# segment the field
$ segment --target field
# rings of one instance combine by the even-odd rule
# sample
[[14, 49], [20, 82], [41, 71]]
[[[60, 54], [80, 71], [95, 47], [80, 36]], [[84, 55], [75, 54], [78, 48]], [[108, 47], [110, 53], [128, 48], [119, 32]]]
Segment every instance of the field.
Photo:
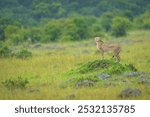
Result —
[[[58, 99], [62, 100], [67, 99], [98, 99], [111, 99], [115, 100], [122, 99], [150, 99], [150, 83], [144, 83], [140, 84], [137, 82], [139, 78], [126, 78], [130, 83], [124, 83], [117, 79], [115, 85], [111, 85], [106, 87], [107, 80], [102, 82], [104, 83], [99, 83], [92, 87], [76, 87], [73, 85], [67, 85], [71, 82], [68, 82], [72, 77], [66, 74], [71, 70], [77, 67], [83, 63], [87, 63], [88, 61], [92, 61], [101, 59], [100, 53], [98, 53], [95, 44], [94, 39], [89, 39], [89, 40], [77, 42], [68, 42], [44, 44], [36, 44], [32, 45], [24, 44], [25, 47], [32, 52], [32, 58], [24, 59], [19, 59], [14, 57], [6, 58], [0, 58], [0, 99], [4, 100], [7, 99], [34, 99], [38, 100], [47, 99], [49, 100], [54, 99], [58, 100]], [[125, 37], [118, 38], [110, 37], [111, 41], [120, 43], [122, 47], [121, 56], [121, 63], [131, 64], [135, 66], [139, 70], [137, 71], [143, 72], [147, 75], [147, 79], [150, 80], [150, 38], [149, 40], [150, 35], [150, 31], [140, 30], [136, 31], [132, 31]], [[12, 81], [18, 79], [18, 78], [27, 79], [28, 83], [25, 89], [18, 88], [12, 89], [3, 84], [6, 81]], [[125, 87], [136, 88], [142, 92], [141, 95], [134, 97], [130, 97], [122, 98], [118, 97], [118, 95]], [[110, 53], [105, 54], [105, 59], [111, 59], [111, 53]], [[10, 47], [13, 49], [17, 49], [21, 46], [14, 46], [16, 47]], [[103, 40], [106, 42], [110, 42], [110, 40]]]

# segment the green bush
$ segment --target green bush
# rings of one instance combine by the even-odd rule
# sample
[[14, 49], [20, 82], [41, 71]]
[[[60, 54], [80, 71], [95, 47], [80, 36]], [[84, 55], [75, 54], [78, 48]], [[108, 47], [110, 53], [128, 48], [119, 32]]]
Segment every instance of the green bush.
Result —
[[22, 50], [16, 53], [15, 56], [18, 58], [25, 59], [31, 57], [32, 57], [32, 53], [26, 49], [22, 49]]
[[121, 36], [125, 36], [126, 34], [127, 29], [129, 28], [130, 22], [127, 18], [121, 17], [114, 17], [112, 21], [112, 34], [117, 37]]
[[32, 53], [26, 49], [21, 49], [20, 51], [16, 52], [13, 51], [6, 46], [2, 46], [0, 49], [0, 57], [6, 57], [4, 58], [9, 57], [14, 57], [24, 59], [32, 57]]
[[135, 18], [134, 21], [135, 27], [141, 29], [150, 29], [150, 12], [145, 12], [145, 13]]
[[40, 27], [39, 30], [42, 32], [38, 33], [41, 35], [37, 38], [40, 38], [43, 42], [58, 41], [56, 40], [65, 41], [71, 41], [82, 40], [90, 37], [88, 36], [91, 36], [92, 32], [92, 27], [90, 30], [90, 26], [94, 23], [92, 22], [96, 20], [92, 17], [89, 18], [80, 16], [75, 16], [77, 17], [71, 17], [63, 19], [51, 20], [46, 24], [45, 25]]
[[[108, 12], [107, 12], [103, 14], [100, 19], [101, 25], [103, 29], [107, 32], [111, 30], [112, 20], [114, 16], [114, 13]], [[115, 13], [115, 15], [116, 15], [116, 14]]]
[[11, 79], [6, 80], [3, 82], [2, 83], [6, 88], [10, 90], [17, 89], [24, 89], [28, 86], [26, 85], [30, 82], [26, 79], [21, 78], [23, 77], [18, 77], [18, 78], [13, 80]]
[[79, 37], [80, 39], [78, 32], [77, 34], [78, 28], [74, 23], [69, 23], [71, 24], [66, 24], [65, 29], [66, 30], [62, 30], [62, 33], [60, 38], [62, 39], [60, 40], [66, 41], [70, 41], [79, 40]]
[[1, 48], [0, 49], [0, 57], [10, 57], [12, 55], [12, 51], [6, 46], [5, 46]]
[[44, 42], [57, 41], [59, 39], [61, 32], [61, 27], [62, 23], [61, 25], [61, 20], [51, 20], [45, 25], [43, 25], [45, 26], [40, 28], [40, 29], [42, 33], [41, 38], [42, 41]]
[[87, 18], [85, 17], [86, 18], [82, 17], [78, 17], [73, 19], [73, 23], [75, 24], [77, 28], [76, 33], [77, 33], [79, 38], [78, 39], [78, 40], [85, 39], [90, 35], [89, 28], [90, 24], [87, 22]]

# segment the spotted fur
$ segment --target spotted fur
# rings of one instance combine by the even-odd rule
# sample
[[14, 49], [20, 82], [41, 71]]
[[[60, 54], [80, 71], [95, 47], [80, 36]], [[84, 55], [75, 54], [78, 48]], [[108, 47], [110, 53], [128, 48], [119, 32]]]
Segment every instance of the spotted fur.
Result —
[[100, 37], [95, 37], [95, 41], [96, 43], [97, 49], [101, 51], [102, 58], [104, 59], [104, 52], [111, 51], [113, 52], [113, 57], [112, 55], [113, 59], [115, 56], [116, 58], [119, 63], [120, 59], [120, 54], [119, 56], [121, 49], [120, 45], [116, 44], [106, 44], [102, 41]]

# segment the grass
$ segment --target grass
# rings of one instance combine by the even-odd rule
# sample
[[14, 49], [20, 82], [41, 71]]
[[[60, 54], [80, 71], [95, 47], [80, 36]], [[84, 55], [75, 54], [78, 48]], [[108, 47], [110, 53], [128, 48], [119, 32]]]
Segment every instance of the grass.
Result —
[[[35, 47], [35, 45], [29, 45], [28, 49], [32, 52], [32, 58], [26, 59], [21, 59], [13, 57], [11, 58], [0, 58], [0, 99], [65, 99], [69, 95], [74, 93], [75, 97], [69, 99], [121, 99], [117, 96], [123, 88], [128, 87], [138, 88], [142, 91], [142, 95], [136, 97], [124, 98], [127, 99], [150, 99], [150, 84], [139, 84], [136, 82], [137, 78], [132, 78], [128, 79], [133, 84], [125, 84], [120, 81], [116, 82], [114, 86], [105, 87], [99, 83], [93, 87], [85, 87], [77, 88], [70, 86], [66, 86], [64, 83], [70, 79], [78, 77], [79, 76], [70, 76], [66, 75], [69, 71], [86, 62], [100, 59], [100, 55], [98, 54], [95, 46], [94, 39], [90, 39], [90, 40], [79, 42], [56, 43], [48, 44], [43, 44], [39, 47]], [[150, 38], [150, 31], [145, 31], [134, 31], [130, 32], [126, 37], [119, 38], [113, 40], [120, 42], [122, 46], [121, 57], [121, 63], [133, 64], [139, 71], [143, 72], [150, 73], [150, 47], [149, 45], [150, 41], [149, 36]], [[19, 77], [21, 77], [28, 80], [29, 83], [25, 89], [14, 89], [10, 90], [1, 83], [10, 79], [13, 81]], [[107, 53], [105, 57], [107, 59], [111, 58], [111, 53]], [[109, 82], [105, 81], [104, 84], [112, 82], [111, 79]], [[14, 48], [19, 48], [18, 46]]]

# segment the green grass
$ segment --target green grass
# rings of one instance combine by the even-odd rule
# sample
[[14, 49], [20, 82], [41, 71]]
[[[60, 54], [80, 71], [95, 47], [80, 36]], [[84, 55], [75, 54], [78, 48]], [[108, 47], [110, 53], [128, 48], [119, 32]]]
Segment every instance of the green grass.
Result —
[[[110, 80], [102, 83], [98, 83], [93, 87], [86, 87], [76, 88], [71, 85], [66, 85], [66, 81], [69, 84], [68, 80], [77, 77], [81, 75], [73, 76], [66, 75], [69, 71], [81, 65], [81, 64], [100, 59], [100, 54], [98, 54], [95, 46], [94, 39], [90, 39], [90, 40], [79, 42], [56, 43], [46, 44], [41, 44], [41, 46], [35, 49], [35, 45], [29, 45], [28, 50], [32, 51], [32, 58], [24, 59], [20, 59], [15, 57], [1, 58], [0, 59], [0, 99], [65, 99], [69, 95], [74, 93], [75, 97], [69, 99], [121, 99], [117, 97], [117, 96], [123, 88], [128, 87], [141, 89], [142, 93], [143, 94], [137, 97], [125, 98], [122, 99], [150, 99], [150, 84], [138, 84], [136, 78], [129, 78], [128, 80], [133, 83], [129, 84], [124, 84], [119, 80], [113, 85], [106, 87], [103, 85], [114, 82]], [[121, 43], [122, 47], [121, 56], [121, 63], [133, 64], [140, 72], [146, 72], [148, 75], [150, 72], [150, 47], [149, 45], [150, 41], [149, 36], [150, 38], [150, 31], [145, 31], [135, 31], [129, 32], [129, 34], [125, 37], [114, 39], [113, 40]], [[18, 89], [20, 88], [10, 89], [7, 88], [1, 83], [10, 80], [14, 81], [19, 77], [27, 79], [29, 83], [27, 85], [25, 89]], [[112, 55], [108, 52], [105, 56], [106, 59], [110, 59]], [[14, 48], [20, 48], [18, 47], [11, 47]]]

